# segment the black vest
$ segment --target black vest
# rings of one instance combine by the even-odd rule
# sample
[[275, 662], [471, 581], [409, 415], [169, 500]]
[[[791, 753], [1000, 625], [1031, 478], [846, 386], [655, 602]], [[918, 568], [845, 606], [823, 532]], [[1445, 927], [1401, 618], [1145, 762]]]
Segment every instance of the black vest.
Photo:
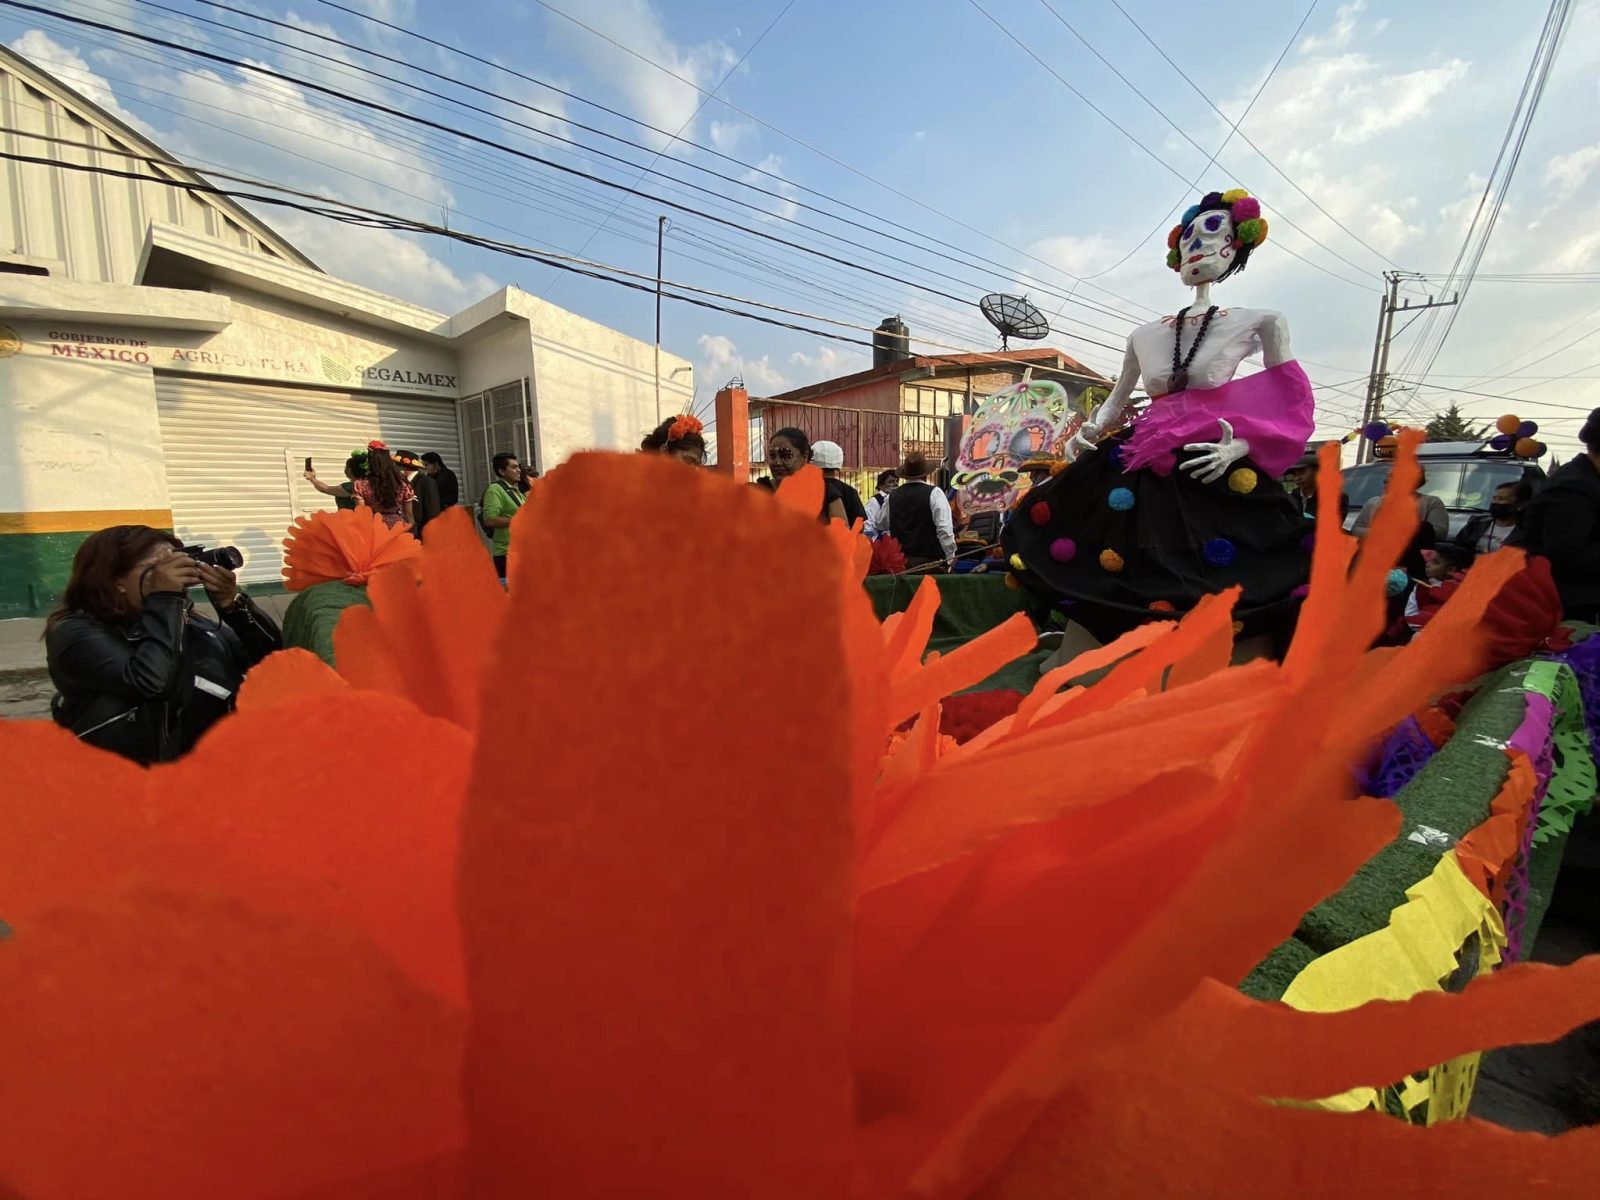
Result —
[[890, 534], [897, 540], [908, 559], [943, 559], [944, 553], [939, 541], [931, 507], [932, 487], [925, 482], [907, 481], [894, 490], [888, 498]]

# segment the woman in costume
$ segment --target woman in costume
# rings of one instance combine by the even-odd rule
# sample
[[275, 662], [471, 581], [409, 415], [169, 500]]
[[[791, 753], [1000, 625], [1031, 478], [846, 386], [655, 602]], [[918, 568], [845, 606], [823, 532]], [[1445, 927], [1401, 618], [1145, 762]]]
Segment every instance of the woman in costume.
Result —
[[[756, 481], [756, 486], [775, 491], [790, 477], [812, 461], [813, 453], [811, 441], [803, 431], [792, 427], [786, 427], [775, 432], [769, 440], [767, 458], [771, 474]], [[824, 524], [836, 519], [842, 521], [847, 519], [842, 494], [836, 480], [824, 479], [824, 491], [819, 520]]]
[[306, 469], [304, 476], [314, 489], [333, 498], [338, 510], [353, 509], [358, 505], [352, 489], [355, 481], [366, 477], [366, 449], [352, 452], [344, 467], [345, 483], [330, 485], [322, 482], [313, 469]]
[[699, 467], [705, 463], [706, 449], [702, 423], [692, 415], [683, 414], [665, 420], [643, 439], [640, 448], [641, 452], [663, 454], [677, 459], [689, 466]]
[[351, 487], [358, 504], [376, 511], [390, 528], [400, 525], [413, 527], [415, 493], [398, 468], [384, 442], [375, 440], [368, 443], [367, 477], [352, 481]]
[[[1148, 618], [1184, 612], [1205, 595], [1239, 584], [1244, 589], [1236, 613], [1247, 625], [1263, 631], [1287, 626], [1309, 568], [1306, 524], [1277, 479], [1300, 457], [1313, 431], [1313, 396], [1305, 373], [1291, 357], [1287, 322], [1277, 311], [1216, 306], [1211, 286], [1242, 270], [1268, 231], [1257, 200], [1239, 189], [1206, 195], [1169, 234], [1168, 264], [1196, 294], [1184, 309], [1133, 331], [1115, 389], [1067, 446], [1071, 466], [1029, 492], [1004, 533], [1005, 548], [1022, 581], [1052, 605], [1068, 604], [1071, 617], [1103, 642]], [[1148, 407], [1123, 426], [1129, 397], [1141, 378], [1152, 399]], [[1235, 380], [1242, 360], [1259, 349], [1267, 369]]]

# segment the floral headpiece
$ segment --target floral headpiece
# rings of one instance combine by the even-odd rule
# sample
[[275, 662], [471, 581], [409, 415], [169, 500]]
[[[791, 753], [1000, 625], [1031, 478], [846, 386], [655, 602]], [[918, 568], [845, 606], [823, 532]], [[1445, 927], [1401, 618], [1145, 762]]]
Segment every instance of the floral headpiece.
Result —
[[1168, 242], [1167, 266], [1175, 271], [1180, 269], [1182, 256], [1177, 246], [1184, 230], [1198, 215], [1208, 211], [1226, 211], [1234, 222], [1234, 247], [1245, 252], [1238, 256], [1228, 273], [1242, 268], [1250, 250], [1267, 240], [1268, 222], [1262, 217], [1259, 201], [1240, 187], [1223, 192], [1208, 193], [1202, 200], [1185, 211], [1179, 223], [1169, 231]]
[[369, 451], [366, 447], [351, 450], [349, 457], [360, 461], [364, 463], [368, 459]]
[[703, 430], [703, 423], [693, 415], [683, 414], [673, 420], [667, 431], [667, 438], [669, 443], [678, 441], [691, 434], [700, 434]]
[[367, 447], [369, 451], [375, 451], [379, 450], [387, 452], [388, 449], [384, 441], [378, 439], [374, 439], [369, 442]]

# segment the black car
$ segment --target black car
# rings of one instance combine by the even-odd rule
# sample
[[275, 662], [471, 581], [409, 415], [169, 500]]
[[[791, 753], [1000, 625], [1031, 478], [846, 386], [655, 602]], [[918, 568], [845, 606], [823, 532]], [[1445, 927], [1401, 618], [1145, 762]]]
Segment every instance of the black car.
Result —
[[[1487, 512], [1493, 492], [1498, 486], [1527, 479], [1536, 487], [1545, 479], [1545, 472], [1535, 463], [1490, 450], [1480, 442], [1437, 442], [1420, 445], [1418, 456], [1426, 477], [1420, 491], [1440, 498], [1449, 514], [1449, 537], [1455, 537], [1473, 516]], [[1392, 463], [1377, 461], [1343, 469], [1344, 487], [1350, 506], [1344, 527], [1351, 528], [1364, 504], [1384, 490]]]

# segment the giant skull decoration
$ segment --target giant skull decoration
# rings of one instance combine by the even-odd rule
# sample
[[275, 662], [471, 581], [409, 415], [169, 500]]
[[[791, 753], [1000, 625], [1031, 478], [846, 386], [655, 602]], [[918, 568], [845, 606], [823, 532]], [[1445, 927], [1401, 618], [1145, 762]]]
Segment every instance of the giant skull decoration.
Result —
[[963, 510], [970, 513], [1010, 509], [1029, 484], [1020, 465], [1034, 455], [1060, 456], [1063, 445], [1084, 421], [1083, 397], [1073, 401], [1063, 387], [1053, 382], [1034, 382], [1028, 379], [981, 399], [961, 443], [952, 480]]

